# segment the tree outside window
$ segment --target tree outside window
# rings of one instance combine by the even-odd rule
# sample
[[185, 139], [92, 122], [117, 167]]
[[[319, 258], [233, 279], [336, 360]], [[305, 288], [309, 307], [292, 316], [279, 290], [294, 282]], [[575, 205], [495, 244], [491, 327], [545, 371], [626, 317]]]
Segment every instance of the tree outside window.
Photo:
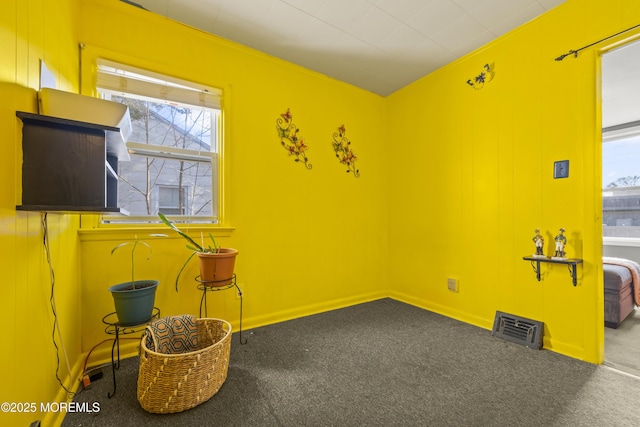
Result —
[[[156, 222], [158, 211], [173, 216], [173, 220], [189, 222], [216, 222], [218, 214], [218, 162], [217, 143], [219, 110], [166, 99], [160, 99], [145, 95], [128, 93], [110, 88], [98, 88], [103, 98], [128, 105], [133, 131], [126, 144], [130, 154], [130, 161], [119, 162], [118, 174], [120, 179], [118, 189], [119, 207], [130, 213], [129, 217], [104, 216], [104, 222]], [[102, 73], [107, 76], [125, 74], [128, 80], [137, 82], [146, 78], [141, 75], [107, 67]], [[178, 86], [179, 95], [190, 94], [189, 88]], [[153, 88], [158, 84], [157, 78], [150, 78]], [[156, 89], [154, 93], [163, 93], [162, 89]]]

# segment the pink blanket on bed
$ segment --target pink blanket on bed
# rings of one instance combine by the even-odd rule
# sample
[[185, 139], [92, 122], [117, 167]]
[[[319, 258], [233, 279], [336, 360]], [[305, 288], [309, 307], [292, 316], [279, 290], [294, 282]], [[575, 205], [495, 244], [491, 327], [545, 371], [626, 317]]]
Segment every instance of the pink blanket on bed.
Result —
[[636, 305], [640, 306], [640, 265], [633, 261], [627, 259], [611, 257], [603, 257], [603, 263], [607, 264], [616, 265], [622, 266], [628, 268], [631, 274], [633, 282], [634, 300]]

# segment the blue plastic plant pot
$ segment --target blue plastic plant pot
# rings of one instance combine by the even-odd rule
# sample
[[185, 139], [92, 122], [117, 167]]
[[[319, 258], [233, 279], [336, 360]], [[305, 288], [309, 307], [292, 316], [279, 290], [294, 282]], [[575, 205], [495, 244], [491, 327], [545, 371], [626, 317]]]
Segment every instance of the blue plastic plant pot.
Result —
[[113, 296], [115, 309], [118, 319], [120, 326], [130, 326], [143, 324], [150, 320], [154, 306], [156, 289], [160, 282], [154, 280], [137, 280], [133, 282], [127, 282], [111, 286], [109, 290]]

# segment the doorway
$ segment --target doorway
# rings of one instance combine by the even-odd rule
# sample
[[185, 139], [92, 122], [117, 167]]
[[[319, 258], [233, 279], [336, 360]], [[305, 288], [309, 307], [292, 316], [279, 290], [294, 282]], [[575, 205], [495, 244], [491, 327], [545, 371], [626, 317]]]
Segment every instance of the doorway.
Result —
[[[602, 232], [603, 256], [633, 261], [640, 264], [640, 72], [640, 41], [636, 40], [606, 52], [602, 57], [602, 184], [603, 228]], [[617, 327], [605, 327], [605, 364], [640, 378], [640, 307], [636, 307], [632, 300], [630, 313], [624, 317]], [[613, 297], [612, 292], [605, 287], [605, 319]]]

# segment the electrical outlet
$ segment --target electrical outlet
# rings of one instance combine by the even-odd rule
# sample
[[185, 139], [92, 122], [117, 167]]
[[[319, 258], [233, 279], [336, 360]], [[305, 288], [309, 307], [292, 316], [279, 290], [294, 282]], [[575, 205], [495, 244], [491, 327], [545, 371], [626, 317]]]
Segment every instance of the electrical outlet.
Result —
[[447, 280], [448, 290], [452, 292], [456, 292], [456, 294], [459, 290], [458, 285], [458, 280], [454, 278], [448, 278]]

